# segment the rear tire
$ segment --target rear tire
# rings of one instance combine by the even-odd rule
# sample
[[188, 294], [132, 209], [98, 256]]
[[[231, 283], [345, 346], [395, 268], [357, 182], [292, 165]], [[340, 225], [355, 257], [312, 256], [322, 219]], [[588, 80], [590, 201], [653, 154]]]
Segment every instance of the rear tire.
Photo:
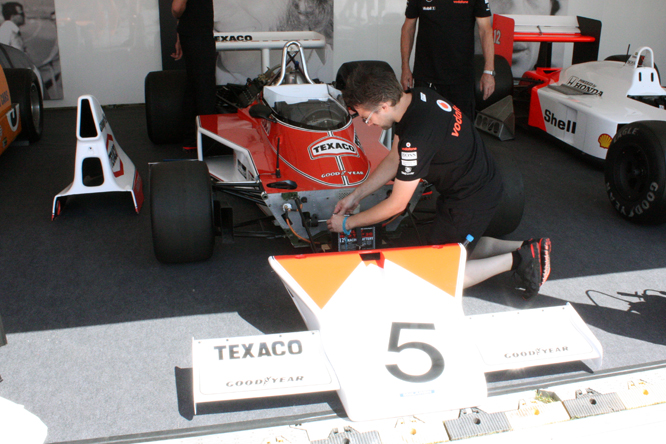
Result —
[[149, 138], [155, 144], [178, 143], [183, 141], [185, 116], [183, 109], [184, 98], [187, 81], [186, 72], [182, 70], [153, 71], [147, 74], [144, 85], [145, 93], [146, 120]]
[[523, 178], [515, 160], [506, 155], [494, 155], [495, 160], [503, 181], [503, 194], [496, 212], [487, 229], [483, 236], [496, 237], [501, 237], [509, 234], [517, 228], [521, 222], [524, 209], [525, 200]]
[[607, 194], [612, 204], [622, 217], [632, 222], [644, 224], [658, 224], [666, 222], [666, 121], [643, 121], [629, 124], [621, 128], [608, 149], [605, 164], [605, 178]]
[[512, 95], [513, 91], [513, 77], [511, 68], [506, 60], [497, 54], [494, 58], [495, 78], [495, 89], [493, 93], [487, 100], [483, 100], [483, 94], [479, 89], [480, 80], [483, 73], [485, 61], [483, 55], [477, 54], [474, 57], [475, 89], [475, 106], [477, 111], [481, 111], [507, 96]]
[[31, 69], [9, 68], [4, 70], [8, 85], [12, 103], [18, 103], [22, 129], [18, 139], [28, 140], [30, 143], [37, 142], [41, 138], [43, 130], [43, 100], [38, 80], [34, 72]]
[[152, 166], [150, 173], [151, 218], [154, 252], [159, 261], [165, 263], [183, 263], [201, 261], [209, 259], [213, 253], [215, 236], [214, 228], [212, 191], [209, 173], [206, 164], [200, 161], [163, 162]]

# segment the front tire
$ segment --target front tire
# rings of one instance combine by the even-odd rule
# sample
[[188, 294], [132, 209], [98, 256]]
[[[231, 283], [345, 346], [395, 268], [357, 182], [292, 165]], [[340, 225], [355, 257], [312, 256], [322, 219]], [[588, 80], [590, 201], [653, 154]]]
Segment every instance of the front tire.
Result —
[[605, 163], [605, 178], [607, 194], [616, 211], [624, 218], [632, 222], [644, 224], [658, 224], [666, 222], [666, 121], [642, 121], [626, 125], [619, 130], [608, 150]]
[[4, 70], [7, 81], [12, 103], [19, 103], [19, 109], [22, 129], [18, 139], [28, 140], [31, 143], [37, 142], [41, 138], [43, 130], [43, 100], [38, 80], [34, 72], [29, 69], [13, 68], [9, 68]]
[[159, 261], [165, 263], [184, 263], [208, 260], [213, 254], [215, 236], [213, 214], [212, 190], [208, 168], [204, 162], [198, 161], [163, 162], [152, 166], [150, 174], [151, 218], [154, 252]]

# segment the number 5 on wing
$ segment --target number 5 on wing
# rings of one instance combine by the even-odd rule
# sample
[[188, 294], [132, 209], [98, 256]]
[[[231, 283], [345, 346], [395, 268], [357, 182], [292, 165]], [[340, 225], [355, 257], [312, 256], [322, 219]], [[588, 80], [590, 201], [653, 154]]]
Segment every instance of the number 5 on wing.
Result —
[[398, 346], [401, 329], [435, 330], [434, 324], [428, 323], [392, 323], [388, 351], [398, 353], [406, 349], [416, 349], [425, 352], [429, 357], [431, 361], [431, 367], [427, 372], [421, 375], [410, 375], [400, 370], [397, 364], [392, 364], [386, 365], [387, 370], [394, 376], [399, 379], [409, 382], [428, 382], [437, 378], [443, 373], [444, 367], [444, 359], [441, 353], [434, 347], [428, 344], [421, 342], [409, 342]]

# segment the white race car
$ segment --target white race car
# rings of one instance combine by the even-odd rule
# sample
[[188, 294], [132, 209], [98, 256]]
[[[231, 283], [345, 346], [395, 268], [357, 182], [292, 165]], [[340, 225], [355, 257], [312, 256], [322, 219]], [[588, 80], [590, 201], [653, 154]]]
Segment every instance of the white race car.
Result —
[[618, 212], [629, 220], [645, 223], [660, 223], [666, 220], [666, 91], [660, 85], [658, 72], [655, 68], [653, 51], [646, 46], [633, 53], [626, 62], [611, 60], [578, 64], [563, 70], [540, 69], [525, 74], [530, 78], [544, 82], [532, 89], [530, 106], [529, 125], [539, 128], [587, 154], [599, 159], [605, 159], [605, 173], [608, 196]]
[[654, 53], [650, 47], [642, 47], [631, 54], [610, 57], [603, 61], [580, 61], [596, 59], [601, 24], [597, 21], [580, 17], [523, 16], [499, 16], [494, 17], [496, 52], [502, 54], [516, 42], [574, 42], [574, 64], [567, 68], [537, 68], [524, 74], [520, 84], [530, 86], [528, 125], [542, 130], [588, 155], [605, 161], [605, 174], [607, 193], [615, 209], [628, 220], [641, 223], [666, 223], [666, 91], [661, 85], [658, 71], [654, 63]]

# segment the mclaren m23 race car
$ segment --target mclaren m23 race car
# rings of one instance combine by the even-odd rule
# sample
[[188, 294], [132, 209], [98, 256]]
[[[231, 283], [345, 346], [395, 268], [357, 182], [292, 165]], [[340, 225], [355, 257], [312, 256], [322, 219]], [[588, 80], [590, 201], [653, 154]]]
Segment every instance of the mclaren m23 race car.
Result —
[[[337, 202], [366, 180], [390, 150], [393, 133], [366, 125], [350, 113], [341, 98], [341, 91], [330, 85], [313, 81], [308, 73], [302, 46], [299, 41], [287, 41], [283, 47], [281, 64], [252, 81], [240, 92], [236, 112], [198, 116], [198, 160], [158, 163], [150, 167], [150, 198], [154, 251], [159, 261], [168, 263], [189, 262], [208, 259], [213, 253], [215, 234], [229, 233], [229, 226], [233, 227], [233, 214], [219, 205], [215, 195], [216, 190], [254, 201], [295, 247], [309, 247], [315, 252], [320, 251], [318, 245], [330, 243], [334, 250], [373, 249], [381, 233], [396, 232], [422, 197], [427, 184], [420, 183], [405, 212], [376, 226], [353, 230], [351, 237], [331, 236], [325, 225]], [[500, 211], [492, 228], [497, 235], [512, 232], [521, 220], [524, 200], [521, 175], [515, 170], [505, 174], [505, 212]], [[156, 93], [155, 79], [146, 78], [148, 121], [155, 117], [155, 106], [149, 103], [170, 92]], [[371, 207], [388, 197], [392, 188], [390, 182], [361, 202], [362, 209]], [[202, 147], [212, 140], [232, 153], [210, 156]], [[381, 62], [351, 62], [341, 67], [335, 85], [344, 83], [345, 74], [357, 63], [385, 63]], [[500, 168], [513, 168], [513, 164], [500, 161]]]
[[[526, 72], [519, 84], [529, 88], [529, 108], [528, 125], [544, 131], [565, 143], [596, 159], [605, 160], [605, 179], [608, 196], [615, 209], [626, 219], [640, 223], [666, 223], [666, 91], [661, 85], [652, 48], [642, 47], [630, 54], [609, 56], [605, 61], [597, 61], [601, 22], [583, 17], [495, 15], [493, 20], [496, 53], [510, 58], [514, 42], [541, 42], [543, 53], [550, 55], [549, 45], [556, 41], [574, 43], [572, 66], [565, 69], [545, 67]], [[547, 60], [543, 65], [550, 66]]]

